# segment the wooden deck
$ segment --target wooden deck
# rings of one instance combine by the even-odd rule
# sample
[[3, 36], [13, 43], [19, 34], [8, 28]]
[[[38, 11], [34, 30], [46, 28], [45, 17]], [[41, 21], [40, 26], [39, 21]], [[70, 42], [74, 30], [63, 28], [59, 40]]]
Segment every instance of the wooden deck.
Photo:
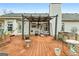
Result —
[[68, 49], [65, 45], [65, 44], [60, 41], [56, 40], [54, 40], [54, 38], [49, 36], [45, 37], [35, 36], [31, 36], [30, 39], [32, 40], [31, 45], [29, 48], [27, 48], [25, 43], [24, 40], [21, 39], [21, 36], [16, 36], [11, 38], [11, 42], [5, 46], [1, 47], [0, 46], [0, 51], [3, 51], [7, 53], [12, 56], [55, 56], [54, 49], [54, 48], [58, 47], [56, 48], [61, 48], [62, 50], [61, 56], [65, 56], [69, 54], [65, 53], [65, 51], [69, 50]]

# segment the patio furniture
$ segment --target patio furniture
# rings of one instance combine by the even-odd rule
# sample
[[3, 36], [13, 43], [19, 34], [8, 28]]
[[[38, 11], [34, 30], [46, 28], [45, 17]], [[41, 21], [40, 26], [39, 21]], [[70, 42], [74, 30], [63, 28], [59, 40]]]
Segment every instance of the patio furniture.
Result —
[[49, 35], [49, 32], [48, 31], [44, 31], [43, 33], [45, 36]]
[[26, 36], [25, 38], [25, 42], [27, 47], [30, 47], [31, 39], [30, 41], [29, 36]]
[[39, 35], [37, 30], [36, 32], [35, 30], [35, 36]]
[[24, 41], [26, 42], [26, 47], [30, 47], [31, 40], [29, 39]]
[[56, 56], [60, 56], [61, 54], [61, 49], [60, 48], [56, 48], [54, 49]]
[[77, 45], [79, 45], [79, 41], [70, 39], [68, 39], [64, 41], [69, 44], [69, 50], [71, 54], [77, 54], [76, 44]]

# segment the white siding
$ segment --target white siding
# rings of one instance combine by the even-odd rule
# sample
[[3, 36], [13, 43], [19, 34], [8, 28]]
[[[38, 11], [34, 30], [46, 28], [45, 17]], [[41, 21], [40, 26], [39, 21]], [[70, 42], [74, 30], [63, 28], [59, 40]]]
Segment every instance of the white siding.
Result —
[[4, 32], [9, 30], [7, 28], [8, 24], [9, 21], [12, 22], [13, 26], [14, 34], [17, 34], [17, 25], [16, 20], [12, 19], [14, 20], [6, 20], [4, 22]]
[[73, 27], [77, 27], [78, 33], [79, 31], [79, 22], [64, 22], [65, 33], [66, 32], [71, 32], [71, 30]]
[[13, 22], [13, 27], [14, 33], [16, 36], [17, 32], [17, 24], [15, 19]]
[[7, 20], [5, 20], [4, 23], [4, 32], [7, 31]]

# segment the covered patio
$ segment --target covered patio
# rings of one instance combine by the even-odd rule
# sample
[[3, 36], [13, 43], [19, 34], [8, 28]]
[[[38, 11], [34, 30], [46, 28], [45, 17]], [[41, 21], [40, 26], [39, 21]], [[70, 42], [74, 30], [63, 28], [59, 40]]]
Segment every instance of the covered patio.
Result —
[[[26, 27], [25, 22], [28, 21], [29, 23], [28, 27], [29, 26], [28, 30], [29, 29], [28, 37], [29, 36], [33, 34], [34, 36], [35, 34], [40, 35], [50, 35], [51, 37], [50, 30], [50, 20], [53, 19], [55, 20], [55, 26], [54, 24], [55, 28], [54, 30], [56, 31], [54, 33], [56, 34], [53, 35], [56, 40], [57, 36], [57, 30], [58, 24], [57, 26], [58, 22], [58, 14], [54, 16], [49, 16], [49, 13], [48, 15], [38, 14], [34, 14], [36, 15], [32, 14], [28, 16], [26, 16], [22, 14], [22, 20], [21, 18], [22, 24], [22, 36], [23, 40], [26, 34], [25, 33], [26, 29], [25, 31], [25, 25]], [[43, 25], [44, 25], [44, 26], [43, 27]], [[33, 27], [35, 28], [32, 28]], [[36, 33], [33, 33], [34, 32]]]

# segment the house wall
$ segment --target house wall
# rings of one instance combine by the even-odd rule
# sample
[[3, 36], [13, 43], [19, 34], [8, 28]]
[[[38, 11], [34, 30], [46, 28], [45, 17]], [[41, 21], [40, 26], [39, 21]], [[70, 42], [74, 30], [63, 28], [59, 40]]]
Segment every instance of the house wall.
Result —
[[63, 21], [64, 25], [65, 32], [71, 32], [71, 30], [73, 27], [77, 27], [78, 33], [79, 31], [79, 22], [64, 22]]
[[[20, 21], [21, 26], [21, 30], [20, 28], [21, 32], [18, 31], [18, 27], [19, 25], [16, 19], [13, 19], [9, 20], [5, 19], [4, 24], [4, 32], [9, 30], [8, 29], [7, 26], [8, 28], [8, 22], [12, 22], [13, 26], [13, 33], [11, 34], [20, 35], [22, 34], [22, 22]], [[24, 26], [24, 33], [25, 35], [29, 35], [29, 22], [27, 21], [25, 21]]]
[[4, 29], [4, 20], [0, 20], [0, 26], [1, 24], [0, 29]]
[[11, 22], [13, 25], [13, 30], [14, 32], [12, 33], [17, 34], [17, 26], [16, 19], [8, 19], [10, 20], [6, 19], [5, 18], [4, 25], [4, 32], [8, 31], [8, 27], [7, 29], [8, 25], [8, 22]]
[[[61, 31], [61, 27], [62, 21], [61, 22], [62, 18], [61, 5], [60, 3], [51, 3], [49, 7], [49, 12], [50, 16], [56, 16], [58, 13], [58, 16], [57, 23], [58, 21], [57, 26], [58, 26], [57, 29], [57, 35], [59, 31], [60, 32]], [[50, 35], [53, 35], [54, 37], [55, 33], [55, 18], [51, 20], [50, 23]]]

